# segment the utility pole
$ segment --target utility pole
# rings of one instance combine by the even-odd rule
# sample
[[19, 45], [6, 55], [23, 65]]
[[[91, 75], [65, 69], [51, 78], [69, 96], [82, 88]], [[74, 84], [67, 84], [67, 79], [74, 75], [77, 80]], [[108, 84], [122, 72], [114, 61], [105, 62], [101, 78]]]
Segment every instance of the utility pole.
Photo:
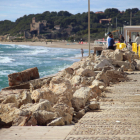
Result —
[[116, 18], [116, 31], [117, 29], [117, 16]]
[[132, 21], [132, 12], [130, 12], [130, 27], [132, 23], [131, 19]]
[[88, 0], [88, 37], [89, 49], [89, 57], [90, 55], [90, 0]]

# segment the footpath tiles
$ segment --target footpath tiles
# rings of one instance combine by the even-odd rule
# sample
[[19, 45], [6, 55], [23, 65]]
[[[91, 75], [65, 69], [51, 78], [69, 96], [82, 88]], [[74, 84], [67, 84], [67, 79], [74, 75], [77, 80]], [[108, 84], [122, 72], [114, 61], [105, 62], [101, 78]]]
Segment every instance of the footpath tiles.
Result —
[[106, 92], [102, 94], [104, 94], [104, 95], [100, 100], [101, 105], [101, 109], [96, 111], [86, 113], [86, 115], [77, 123], [73, 129], [69, 134], [66, 139], [67, 140], [140, 140], [140, 85], [140, 74], [138, 73], [131, 75], [129, 75], [130, 81], [128, 82], [122, 82], [118, 84], [112, 85], [108, 87]]
[[64, 140], [69, 133], [72, 129], [75, 126], [14, 126], [8, 129], [4, 129], [6, 128], [0, 130], [0, 140]]

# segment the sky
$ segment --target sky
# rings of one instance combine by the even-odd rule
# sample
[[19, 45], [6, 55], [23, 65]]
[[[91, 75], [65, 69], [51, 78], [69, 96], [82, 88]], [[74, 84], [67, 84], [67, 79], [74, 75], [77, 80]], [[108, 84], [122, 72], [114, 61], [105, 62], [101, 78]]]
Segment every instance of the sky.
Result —
[[[81, 13], [89, 11], [88, 10], [88, 0], [0, 0], [0, 21], [7, 20], [15, 21], [16, 19], [21, 17], [25, 15], [33, 14], [42, 13], [46, 11], [50, 11], [50, 12], [54, 11], [58, 12], [59, 11], [67, 11], [73, 14]], [[116, 8], [120, 10], [121, 11], [123, 11], [130, 8], [140, 8], [138, 7], [140, 4], [140, 0], [90, 0], [90, 11], [96, 12], [99, 11], [103, 11], [108, 8]]]

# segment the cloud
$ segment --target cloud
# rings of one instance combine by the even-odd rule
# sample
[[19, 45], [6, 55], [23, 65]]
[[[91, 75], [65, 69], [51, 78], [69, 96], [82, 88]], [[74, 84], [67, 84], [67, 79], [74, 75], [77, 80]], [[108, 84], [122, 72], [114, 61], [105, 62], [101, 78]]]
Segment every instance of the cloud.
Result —
[[0, 14], [0, 17], [7, 17], [9, 15], [4, 14]]
[[[0, 13], [8, 16], [0, 16], [0, 20], [3, 20], [7, 18], [9, 20], [16, 20], [18, 15], [20, 16], [32, 14], [42, 13], [46, 11], [57, 11], [57, 12], [61, 10], [66, 11], [68, 11], [73, 14], [81, 13], [89, 11], [88, 10], [88, 0], [40, 0], [33, 0], [35, 1], [29, 0], [1, 0], [0, 5]], [[134, 8], [138, 7], [139, 4], [140, 6], [140, 0], [118, 0], [96, 0], [90, 0], [90, 7], [91, 11], [95, 12], [99, 11], [103, 11], [108, 8], [116, 8], [120, 10], [120, 11], [125, 10], [129, 8]]]

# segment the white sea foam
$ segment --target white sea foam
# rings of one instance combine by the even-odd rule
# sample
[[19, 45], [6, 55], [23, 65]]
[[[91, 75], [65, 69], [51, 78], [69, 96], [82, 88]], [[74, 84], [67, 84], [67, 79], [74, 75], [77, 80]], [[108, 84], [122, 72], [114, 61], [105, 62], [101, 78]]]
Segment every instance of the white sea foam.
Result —
[[32, 48], [30, 47], [34, 48], [32, 46], [26, 45], [17, 45], [21, 48]]
[[31, 55], [44, 54], [48, 52], [48, 50], [46, 49], [39, 50], [37, 49], [35, 50], [34, 50], [31, 52], [30, 53]]
[[0, 63], [10, 63], [14, 61], [16, 60], [9, 57], [0, 57]]
[[6, 76], [12, 73], [16, 73], [18, 71], [10, 70], [4, 70], [0, 71], [0, 77]]
[[74, 58], [75, 57], [78, 58], [76, 57], [81, 57], [83, 55], [79, 54], [75, 54]]
[[14, 44], [0, 44], [6, 46], [3, 48], [12, 48], [17, 46]]

